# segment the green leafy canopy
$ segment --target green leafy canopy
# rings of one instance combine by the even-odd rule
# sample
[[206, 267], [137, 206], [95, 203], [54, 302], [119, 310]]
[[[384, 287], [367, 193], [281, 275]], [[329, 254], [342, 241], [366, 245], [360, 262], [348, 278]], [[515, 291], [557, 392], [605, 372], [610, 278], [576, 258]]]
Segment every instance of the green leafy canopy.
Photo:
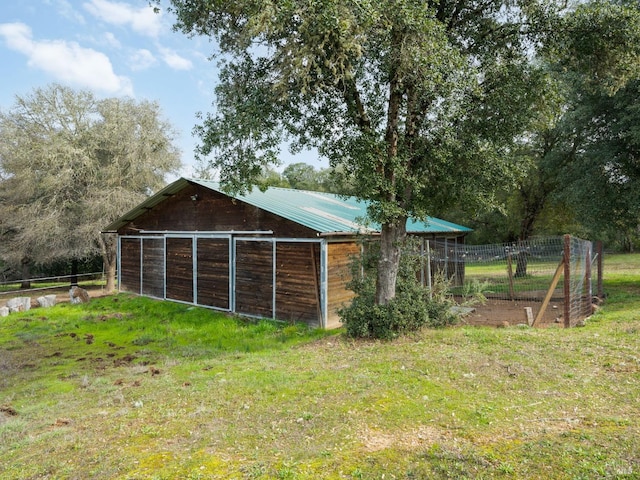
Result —
[[554, 9], [534, 0], [510, 3], [497, 1], [429, 2], [404, 0], [290, 1], [249, 0], [202, 2], [172, 0], [177, 19], [176, 28], [188, 34], [210, 36], [217, 41], [221, 71], [215, 112], [203, 116], [195, 131], [202, 141], [197, 151], [201, 159], [220, 171], [223, 182], [230, 190], [242, 190], [253, 184], [265, 165], [277, 163], [283, 138], [291, 141], [295, 150], [313, 146], [351, 179], [360, 195], [374, 202], [373, 216], [384, 223], [405, 216], [423, 217], [444, 204], [463, 197], [479, 205], [490, 204], [496, 179], [511, 181], [516, 171], [503, 154], [532, 118], [543, 77], [527, 58], [544, 31], [536, 26]]
[[0, 251], [3, 259], [17, 262], [26, 259], [34, 263], [45, 264], [61, 259], [81, 259], [106, 252], [101, 232], [108, 223], [135, 206], [151, 192], [164, 185], [165, 174], [176, 171], [180, 167], [179, 152], [172, 144], [174, 137], [173, 127], [162, 118], [159, 106], [153, 102], [114, 98], [98, 99], [89, 91], [78, 91], [56, 84], [36, 89], [29, 95], [16, 97], [15, 105], [6, 111], [0, 111]]

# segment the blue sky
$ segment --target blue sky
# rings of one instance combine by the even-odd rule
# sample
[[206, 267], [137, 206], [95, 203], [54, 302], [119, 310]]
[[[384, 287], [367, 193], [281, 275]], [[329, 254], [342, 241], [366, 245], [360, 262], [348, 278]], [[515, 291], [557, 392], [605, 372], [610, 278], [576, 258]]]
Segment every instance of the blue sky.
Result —
[[[208, 59], [215, 51], [215, 44], [202, 37], [190, 38], [183, 34], [172, 31], [173, 19], [166, 11], [156, 15], [146, 0], [115, 1], [111, 0], [22, 0], [13, 2], [4, 1], [0, 10], [0, 108], [6, 110], [14, 104], [16, 95], [28, 95], [35, 89], [56, 82], [77, 89], [92, 90], [99, 98], [128, 96], [138, 100], [150, 100], [159, 102], [165, 117], [178, 131], [176, 146], [182, 150], [183, 176], [191, 176], [194, 163], [193, 149], [198, 140], [191, 136], [192, 127], [197, 123], [196, 112], [212, 112], [213, 92], [217, 79], [216, 62]], [[282, 162], [304, 161], [318, 168], [323, 166], [311, 152], [294, 158], [283, 148]]]

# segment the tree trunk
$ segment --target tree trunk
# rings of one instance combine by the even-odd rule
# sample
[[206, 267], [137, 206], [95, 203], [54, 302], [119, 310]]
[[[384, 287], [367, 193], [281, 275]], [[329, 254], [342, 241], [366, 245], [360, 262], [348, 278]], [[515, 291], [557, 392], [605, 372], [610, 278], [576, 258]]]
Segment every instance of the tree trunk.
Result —
[[[380, 242], [380, 256], [378, 260], [378, 265], [375, 301], [376, 305], [386, 305], [394, 298], [402, 246], [406, 236], [406, 216], [382, 223]], [[396, 173], [393, 165], [398, 156], [398, 131], [400, 119], [400, 109], [403, 95], [401, 89], [397, 66], [394, 66], [390, 75], [390, 80], [386, 131], [385, 136], [387, 163], [382, 162], [378, 174], [384, 177], [388, 191], [385, 201], [397, 206], [398, 200], [396, 193]], [[399, 56], [402, 42], [402, 34], [395, 29], [392, 33], [392, 48], [396, 50], [395, 54]]]
[[114, 234], [106, 233], [101, 236], [101, 247], [103, 258], [104, 268], [106, 276], [106, 281], [105, 290], [107, 294], [113, 293], [115, 289], [115, 284], [117, 260], [117, 253], [116, 242], [117, 236]]
[[527, 251], [520, 248], [515, 256], [516, 260], [516, 267], [515, 278], [521, 278], [527, 276], [528, 259], [528, 255], [529, 255]]
[[395, 296], [395, 292], [396, 284], [403, 244], [406, 237], [406, 216], [392, 222], [383, 224], [381, 232], [380, 243], [380, 257], [378, 261], [378, 267], [376, 289], [376, 298], [375, 300], [377, 305], [387, 305]]
[[31, 288], [30, 275], [30, 266], [31, 262], [28, 257], [24, 257], [21, 261], [21, 266], [22, 282], [20, 288], [23, 289], [27, 289]]
[[71, 275], [70, 280], [71, 286], [77, 286], [78, 284], [78, 260], [74, 257], [71, 261]]
[[515, 277], [520, 278], [527, 276], [528, 260], [528, 253], [523, 248], [521, 244], [530, 238], [534, 232], [534, 227], [543, 210], [546, 200], [546, 194], [538, 192], [537, 194], [526, 194], [522, 191], [520, 192], [523, 197], [523, 217], [520, 224], [520, 230], [518, 240], [518, 251], [515, 256], [517, 264]]

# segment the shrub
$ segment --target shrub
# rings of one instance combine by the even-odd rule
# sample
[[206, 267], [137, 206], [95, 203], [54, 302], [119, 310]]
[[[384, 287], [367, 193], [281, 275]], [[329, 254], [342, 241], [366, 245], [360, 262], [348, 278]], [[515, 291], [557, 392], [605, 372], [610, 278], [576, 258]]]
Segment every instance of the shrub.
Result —
[[[448, 294], [446, 285], [440, 281], [430, 290], [420, 284], [416, 274], [421, 257], [404, 253], [401, 258], [396, 287], [396, 297], [386, 305], [375, 305], [375, 286], [377, 263], [379, 252], [378, 244], [373, 242], [364, 245], [362, 256], [354, 258], [351, 266], [352, 278], [347, 287], [356, 294], [351, 303], [339, 310], [339, 314], [346, 328], [348, 335], [354, 337], [389, 339], [405, 333], [418, 330], [423, 327], [439, 327], [454, 324], [457, 318], [450, 310], [454, 302]], [[409, 241], [405, 252], [415, 251]]]

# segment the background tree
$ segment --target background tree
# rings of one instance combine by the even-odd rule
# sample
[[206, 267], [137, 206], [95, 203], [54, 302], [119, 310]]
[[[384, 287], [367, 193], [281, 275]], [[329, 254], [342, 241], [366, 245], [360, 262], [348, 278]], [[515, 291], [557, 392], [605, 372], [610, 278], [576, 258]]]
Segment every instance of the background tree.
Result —
[[[630, 146], [628, 135], [620, 135], [620, 124], [632, 109], [638, 98], [633, 91], [640, 73], [640, 11], [636, 5], [619, 2], [594, 2], [579, 5], [574, 12], [561, 18], [558, 30], [563, 34], [552, 41], [542, 55], [557, 84], [560, 101], [555, 119], [536, 131], [532, 137], [532, 170], [521, 185], [519, 194], [522, 218], [519, 239], [530, 238], [538, 219], [547, 220], [542, 214], [552, 209], [569, 211], [574, 220], [573, 225], [565, 219], [565, 233], [573, 226], [571, 233], [597, 232], [592, 227], [597, 223], [601, 227], [617, 223], [614, 204], [622, 202], [629, 208], [635, 201], [631, 190], [618, 189], [606, 171], [617, 170], [629, 161], [629, 156], [620, 152]], [[590, 221], [596, 208], [604, 205], [609, 214], [600, 215], [597, 222]], [[620, 103], [621, 96], [630, 107], [625, 114], [613, 106]], [[585, 205], [592, 213], [584, 216]], [[609, 140], [616, 138], [617, 148]], [[629, 88], [632, 95], [625, 95]], [[637, 203], [633, 211], [638, 212]]]
[[171, 126], [163, 119], [157, 103], [112, 98], [100, 100], [87, 91], [76, 91], [60, 85], [54, 84], [23, 97], [17, 95], [14, 108], [0, 114], [0, 224], [3, 236], [0, 253], [4, 259], [14, 262], [45, 264], [62, 259], [81, 259], [102, 254], [107, 272], [107, 290], [113, 290], [115, 267], [115, 243], [112, 237], [101, 235], [102, 229], [125, 211], [132, 208], [152, 192], [164, 185], [166, 174], [180, 167], [179, 153], [172, 143], [174, 134]]
[[[550, 40], [539, 57], [550, 78], [549, 87], [537, 111], [538, 121], [533, 123], [520, 149], [515, 152], [524, 171], [514, 188], [499, 194], [504, 200], [505, 210], [477, 215], [475, 239], [485, 242], [512, 242], [529, 239], [532, 235], [569, 233], [611, 239], [620, 236], [624, 239], [637, 232], [639, 215], [637, 188], [638, 136], [638, 93], [640, 58], [640, 13], [637, 5], [611, 2], [594, 2], [580, 5], [576, 10], [556, 19], [555, 35]], [[469, 212], [459, 207], [456, 219], [470, 218]]]
[[301, 190], [322, 190], [322, 182], [320, 178], [321, 173], [312, 166], [301, 162], [288, 164], [283, 171], [283, 175], [287, 180], [291, 188]]
[[246, 0], [212, 2], [170, 1], [177, 16], [176, 28], [186, 33], [214, 36], [223, 55], [215, 115], [206, 115], [196, 130], [202, 141], [197, 152], [217, 169], [228, 190], [242, 190], [254, 182], [264, 166], [277, 161], [282, 137], [293, 138], [293, 148], [315, 147], [334, 167], [339, 165], [358, 195], [371, 201], [370, 218], [381, 224], [381, 245], [374, 302], [385, 305], [394, 298], [401, 248], [406, 235], [406, 220], [410, 217], [422, 218], [458, 200], [477, 208], [495, 203], [495, 184], [512, 182], [519, 170], [511, 161], [514, 140], [529, 124], [546, 78], [529, 59], [540, 38], [541, 26], [554, 14], [553, 5], [539, 0], [501, 1], [335, 0], [283, 2]]
[[575, 160], [563, 173], [567, 186], [562, 192], [561, 198], [575, 206], [576, 214], [581, 223], [592, 233], [613, 242], [618, 242], [627, 252], [633, 248], [633, 239], [638, 237], [640, 222], [640, 78], [629, 83], [612, 95], [600, 93], [590, 96], [588, 103], [583, 106], [588, 121], [584, 122], [584, 139], [581, 150], [577, 152]]
[[283, 175], [274, 168], [267, 166], [262, 168], [262, 173], [258, 179], [257, 184], [261, 189], [265, 189], [269, 187], [274, 187], [291, 188], [291, 187], [287, 179]]

